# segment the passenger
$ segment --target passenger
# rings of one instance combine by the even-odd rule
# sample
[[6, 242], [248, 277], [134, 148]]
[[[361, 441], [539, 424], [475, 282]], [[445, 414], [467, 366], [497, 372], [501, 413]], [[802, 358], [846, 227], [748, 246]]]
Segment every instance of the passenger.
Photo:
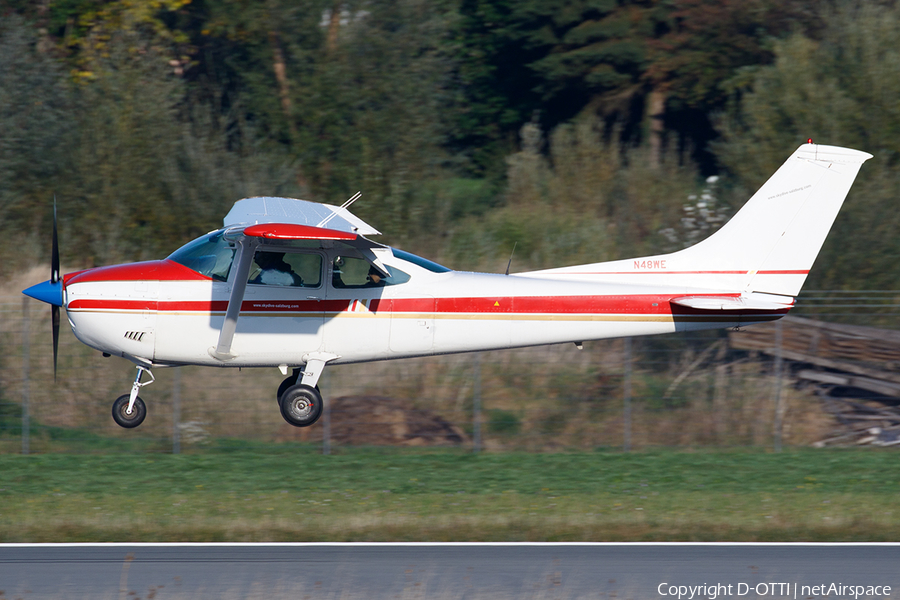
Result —
[[332, 275], [332, 286], [335, 288], [345, 288], [346, 286], [342, 278], [342, 273], [341, 268], [344, 264], [344, 259], [340, 256], [335, 258], [333, 262]]
[[284, 260], [284, 253], [274, 252], [256, 252], [255, 261], [261, 270], [249, 283], [256, 284], [288, 286], [302, 286], [302, 280], [293, 270], [291, 266]]

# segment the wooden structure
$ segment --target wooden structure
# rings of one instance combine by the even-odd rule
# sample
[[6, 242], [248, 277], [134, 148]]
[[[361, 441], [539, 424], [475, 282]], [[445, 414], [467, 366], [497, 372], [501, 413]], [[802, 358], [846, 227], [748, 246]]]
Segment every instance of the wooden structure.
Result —
[[821, 441], [817, 445], [868, 443], [879, 445], [900, 445], [900, 331], [832, 323], [797, 317], [785, 317], [779, 321], [729, 333], [729, 346], [734, 349], [761, 353], [783, 361], [789, 366], [783, 373], [799, 384], [813, 385], [825, 408], [836, 420], [833, 436]]

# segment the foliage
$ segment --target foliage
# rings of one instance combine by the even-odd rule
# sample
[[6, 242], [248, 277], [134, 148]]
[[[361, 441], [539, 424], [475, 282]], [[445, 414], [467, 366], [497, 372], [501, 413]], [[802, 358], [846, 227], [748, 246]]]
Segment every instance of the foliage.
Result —
[[354, 210], [364, 219], [379, 220], [392, 243], [402, 243], [414, 231], [430, 223], [430, 215], [417, 203], [419, 187], [436, 178], [444, 178], [440, 104], [446, 87], [444, 57], [440, 43], [447, 29], [445, 20], [449, 18], [442, 3], [426, 3], [413, 0], [366, 5], [366, 10], [352, 13], [337, 44], [319, 57], [320, 63], [309, 81], [309, 91], [296, 101], [304, 120], [297, 123], [301, 140], [295, 151], [307, 170], [313, 195], [321, 200], [340, 203], [358, 189], [363, 189], [367, 199]]
[[642, 122], [643, 75], [648, 65], [648, 41], [656, 35], [658, 22], [665, 13], [662, 3], [655, 0], [620, 2], [510, 0], [470, 0], [462, 3], [458, 34], [462, 51], [458, 67], [466, 108], [459, 112], [459, 140], [470, 146], [492, 148], [494, 156], [473, 155], [477, 168], [489, 170], [498, 150], [507, 152], [516, 130], [539, 114], [542, 126], [552, 128], [584, 111], [627, 123]]
[[500, 409], [490, 409], [488, 412], [488, 418], [487, 427], [489, 432], [499, 434], [518, 435], [521, 429], [521, 421], [520, 417], [511, 411]]
[[[149, 258], [167, 254], [191, 238], [217, 227], [235, 199], [261, 193], [292, 195], [295, 189], [286, 159], [280, 164], [271, 155], [260, 161], [256, 156], [253, 137], [238, 120], [227, 134], [216, 126], [206, 107], [184, 103], [184, 82], [170, 74], [151, 46], [141, 46], [139, 40], [112, 40], [110, 58], [97, 62], [105, 74], [77, 90], [83, 110], [78, 116], [80, 130], [86, 133], [79, 141], [76, 163], [75, 197], [85, 199], [76, 205], [75, 220], [94, 224], [89, 234], [69, 241], [83, 244], [80, 250], [96, 264], [127, 253], [136, 258]], [[144, 51], [135, 55], [128, 50], [136, 45]]]
[[[174, 75], [157, 49], [139, 34], [121, 33], [108, 41], [106, 55], [92, 62], [94, 77], [73, 86], [51, 62], [13, 28], [0, 37], [14, 67], [22, 67], [0, 76], [12, 80], [0, 93], [14, 94], [7, 105], [12, 109], [2, 122], [4, 129], [24, 136], [2, 135], [0, 210], [6, 211], [7, 239], [20, 244], [30, 237], [32, 254], [46, 257], [51, 199], [58, 196], [63, 260], [91, 264], [159, 257], [174, 250], [188, 239], [215, 228], [235, 198], [262, 193], [296, 195], [287, 157], [271, 151], [260, 157], [251, 128], [240, 119], [232, 120], [226, 133], [207, 106], [187, 100], [185, 82]], [[39, 112], [21, 107], [43, 85]], [[27, 252], [12, 264], [29, 265]]]
[[820, 26], [819, 13], [813, 10], [808, 2], [796, 0], [674, 0], [666, 17], [667, 33], [650, 42], [653, 60], [647, 71], [647, 77], [665, 90], [679, 107], [709, 109], [723, 104], [734, 90], [746, 87], [749, 83], [747, 76], [755, 67], [771, 63], [774, 57], [773, 46], [777, 39], [798, 30], [816, 32]]
[[61, 66], [38, 49], [38, 36], [19, 16], [13, 15], [0, 21], [0, 236], [7, 238], [22, 228], [32, 226], [38, 217], [38, 207], [49, 207], [52, 199], [54, 179], [70, 170], [74, 132], [70, 119], [75, 107], [71, 93], [63, 78]]
[[[64, 262], [89, 265], [165, 255], [190, 237], [217, 226], [231, 202], [249, 194], [283, 194], [338, 204], [360, 189], [365, 197], [354, 210], [385, 232], [383, 241], [417, 250], [457, 267], [502, 270], [515, 244], [519, 268], [598, 260], [669, 249], [674, 243], [658, 232], [678, 225], [688, 196], [704, 194], [698, 177], [725, 168], [714, 197], [732, 210], [806, 137], [873, 151], [835, 233], [874, 232], [879, 240], [892, 238], [897, 132], [896, 3], [871, 0], [856, 3], [755, 0], [552, 0], [387, 0], [313, 0], [309, 2], [226, 0], [75, 0], [53, 3], [0, 0], [0, 263], [20, 268], [45, 258], [52, 197], [59, 197]], [[831, 236], [823, 257], [830, 270], [813, 273], [815, 285], [892, 286], [897, 274], [887, 242], [871, 261], [858, 238], [842, 253]]]
[[697, 171], [691, 164], [678, 164], [674, 158], [656, 167], [652, 166], [648, 148], [638, 148], [623, 154], [614, 141], [603, 141], [603, 122], [596, 117], [584, 116], [554, 129], [545, 148], [543, 133], [536, 121], [522, 127], [522, 150], [507, 158], [507, 183], [505, 204], [482, 218], [468, 220], [463, 228], [454, 232], [450, 254], [453, 265], [476, 256], [490, 260], [503, 259], [491, 264], [494, 269], [505, 267], [509, 255], [515, 245], [514, 265], [535, 267], [559, 266], [561, 260], [574, 265], [657, 252], [668, 244], [661, 232], [675, 224], [679, 216], [677, 212], [685, 198], [697, 191]]
[[900, 179], [897, 168], [900, 157], [900, 108], [896, 100], [900, 95], [900, 55], [895, 42], [900, 32], [900, 6], [872, 3], [845, 5], [828, 14], [820, 42], [798, 34], [775, 45], [776, 63], [760, 69], [753, 81], [753, 89], [719, 121], [724, 140], [715, 147], [721, 163], [751, 190], [761, 184], [796, 146], [810, 138], [820, 143], [853, 147], [872, 153], [875, 157], [864, 165], [817, 263], [825, 266], [812, 271], [810, 285], [820, 289], [866, 289], [893, 288], [900, 277], [900, 267], [897, 263], [896, 233], [900, 220], [895, 201], [900, 194]]

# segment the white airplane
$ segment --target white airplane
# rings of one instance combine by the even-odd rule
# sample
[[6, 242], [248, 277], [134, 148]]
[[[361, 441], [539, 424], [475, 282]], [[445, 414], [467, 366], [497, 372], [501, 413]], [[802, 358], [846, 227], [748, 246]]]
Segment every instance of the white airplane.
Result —
[[162, 260], [94, 268], [60, 277], [55, 212], [51, 279], [23, 292], [53, 305], [54, 365], [58, 346], [59, 307], [64, 307], [76, 338], [105, 355], [123, 356], [138, 367], [132, 390], [113, 402], [113, 419], [123, 427], [137, 427], [146, 416], [146, 406], [137, 392], [153, 381], [152, 368], [191, 365], [223, 367], [278, 367], [286, 377], [276, 394], [285, 421], [297, 427], [312, 425], [321, 414], [323, 400], [316, 383], [327, 365], [571, 342], [692, 330], [734, 327], [778, 319], [788, 313], [861, 166], [872, 155], [856, 150], [809, 143], [800, 147], [729, 222], [702, 243], [669, 254], [505, 275], [457, 272], [404, 251], [371, 241], [377, 231], [342, 207], [284, 198], [258, 197], [236, 201], [220, 229], [192, 241]]

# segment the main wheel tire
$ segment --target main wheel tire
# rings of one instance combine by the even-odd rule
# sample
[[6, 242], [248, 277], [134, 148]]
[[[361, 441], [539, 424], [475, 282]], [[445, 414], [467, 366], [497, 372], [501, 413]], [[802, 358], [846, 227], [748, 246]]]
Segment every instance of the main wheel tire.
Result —
[[282, 396], [288, 388], [294, 385], [298, 382], [298, 374], [293, 374], [285, 378], [279, 386], [277, 390], [276, 401], [280, 404]]
[[146, 416], [146, 405], [140, 397], [136, 397], [131, 414], [126, 413], [130, 398], [130, 394], [125, 394], [116, 399], [112, 408], [112, 415], [116, 423], [124, 428], [133, 428], [139, 426], [144, 420]]
[[[286, 390], [299, 382], [301, 378], [298, 373], [298, 375], [291, 375], [284, 379], [280, 385], [277, 391], [276, 399], [279, 405], [280, 405], [282, 397]], [[316, 384], [315, 389], [322, 396], [318, 386]]]
[[297, 427], [305, 427], [314, 424], [322, 414], [323, 402], [320, 394], [316, 389], [302, 384], [297, 384], [288, 388], [281, 397], [280, 406], [283, 418], [290, 424]]

